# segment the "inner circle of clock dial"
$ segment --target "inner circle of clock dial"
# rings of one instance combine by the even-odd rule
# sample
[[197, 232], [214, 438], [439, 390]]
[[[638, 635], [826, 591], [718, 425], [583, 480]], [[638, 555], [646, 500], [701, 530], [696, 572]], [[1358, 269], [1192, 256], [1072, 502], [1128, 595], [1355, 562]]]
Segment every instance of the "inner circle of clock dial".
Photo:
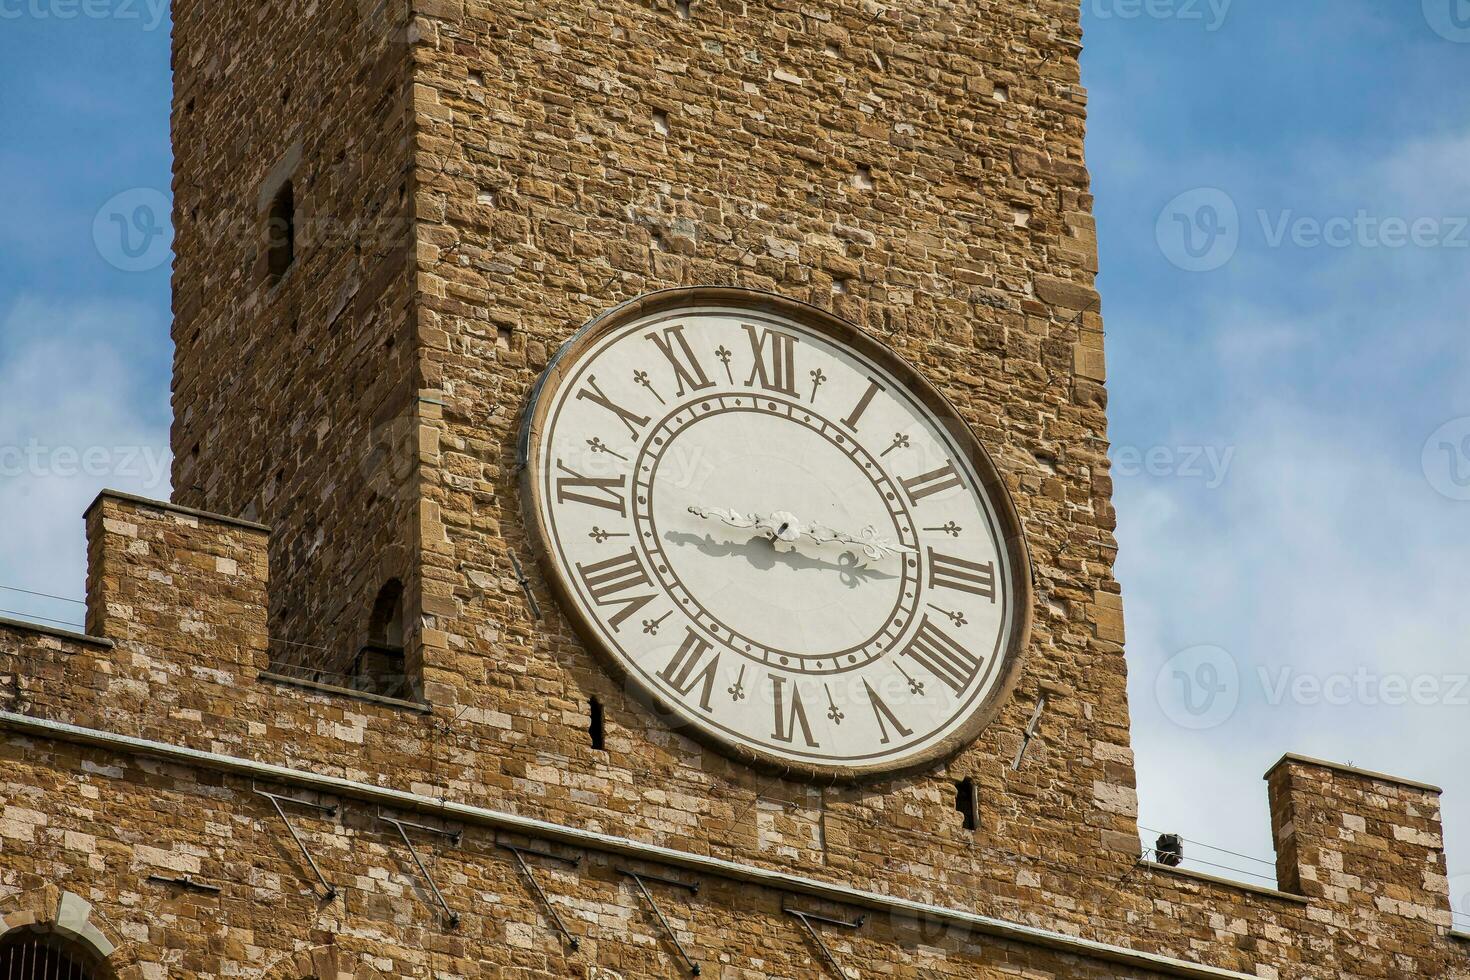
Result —
[[768, 531], [734, 527], [694, 516], [690, 510], [733, 501], [761, 515], [790, 514], [800, 525], [881, 529], [890, 539], [914, 546], [913, 522], [895, 484], [865, 448], [820, 414], [789, 400], [745, 394], [698, 399], [657, 423], [637, 460], [634, 509], [639, 544], [653, 570], [690, 619], [713, 641], [760, 662], [806, 671], [837, 673], [883, 656], [917, 615], [918, 552], [875, 562], [852, 544], [772, 541]]
[[803, 765], [814, 771], [878, 771], [939, 752], [970, 724], [1001, 682], [1015, 618], [1010, 559], [996, 511], [976, 470], [977, 450], [967, 430], [937, 415], [899, 375], [908, 369], [890, 355], [869, 357], [827, 330], [753, 310], [700, 308], [656, 313], [605, 330], [553, 368], [528, 444], [535, 486], [532, 497], [551, 564], [579, 629], [622, 674], [700, 735], [773, 763]]

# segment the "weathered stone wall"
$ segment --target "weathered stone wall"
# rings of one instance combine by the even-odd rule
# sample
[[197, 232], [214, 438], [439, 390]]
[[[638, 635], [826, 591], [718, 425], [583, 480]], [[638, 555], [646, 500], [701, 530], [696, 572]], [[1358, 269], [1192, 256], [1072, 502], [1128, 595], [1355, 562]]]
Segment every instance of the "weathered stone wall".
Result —
[[[304, 5], [181, 4], [177, 9], [177, 500], [233, 518], [105, 495], [88, 514], [90, 639], [0, 624], [0, 709], [398, 789], [955, 908], [1265, 977], [1470, 977], [1470, 953], [1450, 931], [1436, 793], [1383, 778], [1287, 759], [1269, 782], [1285, 893], [1140, 864], [1106, 444], [1105, 391], [1074, 5], [1058, 2], [834, 4], [415, 0], [412, 17], [390, 1], [322, 0]], [[756, 775], [697, 745], [605, 677], [542, 588], [520, 519], [513, 439], [531, 385], [557, 346], [593, 315], [652, 288], [714, 282], [774, 291], [832, 309], [885, 339], [947, 393], [992, 452], [1021, 513], [1034, 563], [1036, 624], [1015, 700], [974, 746], [922, 776], [856, 787], [821, 787]], [[92, 903], [117, 938], [120, 966], [146, 977], [301, 977], [308, 957], [357, 976], [677, 975], [672, 949], [609, 858], [536, 870], [583, 948], [569, 952], [489, 835], [420, 842], [461, 927], [446, 930], [402, 845], [367, 807], [296, 818], [339, 894], [327, 903], [276, 814], [245, 779], [111, 749], [16, 735], [0, 724], [0, 903], [44, 907], [58, 888]], [[768, 888], [711, 880], [697, 899], [659, 893], [707, 977], [821, 976], [819, 954]], [[896, 919], [830, 937], [862, 975], [1107, 977], [1120, 969]], [[409, 652], [426, 704], [304, 686], [298, 663], [339, 674], [358, 648], [373, 597], [389, 577], [405, 582]], [[260, 236], [216, 229], [260, 226], [263, 191], [292, 178], [302, 227], [351, 230], [300, 238], [295, 266], [275, 285], [262, 276]], [[954, 783], [970, 777], [980, 790], [980, 828], [964, 830]], [[152, 873], [193, 875], [220, 893], [176, 892], [144, 881]], [[1048, 705], [1020, 771], [1009, 766], [1041, 695]], [[586, 727], [591, 698], [607, 707], [606, 750], [593, 749]], [[528, 571], [544, 617], [532, 616], [512, 556]]]
[[[879, 867], [893, 884], [1018, 916], [1030, 910], [1015, 888], [1017, 855], [1036, 858], [1042, 892], [1064, 904], [1079, 875], [1123, 876], [1138, 853], [1118, 588], [1110, 572], [1114, 555], [1090, 198], [1084, 166], [1078, 11], [1069, 3], [779, 4], [626, 3], [435, 3], [415, 20], [415, 150], [424, 373], [445, 402], [436, 452], [424, 465], [424, 492], [438, 523], [424, 526], [425, 692], [447, 717], [473, 720], [445, 734], [457, 750], [501, 757], [516, 804], [563, 810], [579, 822], [757, 860], [857, 875]], [[757, 775], [682, 737], [607, 677], [537, 582], [544, 620], [535, 621], [515, 579], [512, 554], [537, 578], [517, 491], [514, 444], [522, 408], [547, 358], [583, 323], [621, 301], [658, 288], [715, 282], [777, 292], [832, 309], [884, 339], [943, 389], [993, 453], [1020, 510], [1036, 567], [1035, 629], [1022, 683], [1003, 715], [969, 751], [919, 777], [858, 788], [818, 787]], [[969, 833], [955, 807], [955, 782], [969, 778], [980, 788], [981, 828]], [[1023, 770], [1010, 771], [1023, 730], [1044, 690], [1050, 703]], [[610, 729], [606, 753], [592, 751], [586, 731], [591, 700], [604, 704]]]
[[[175, 277], [174, 492], [178, 502], [272, 525], [272, 561], [277, 587], [270, 598], [274, 659], [344, 673], [361, 646], [375, 596], [388, 579], [400, 578], [413, 596], [417, 439], [412, 279], [411, 166], [406, 4], [390, 0], [325, 0], [319, 3], [175, 3], [174, 8]], [[273, 192], [287, 180], [293, 185], [296, 261], [277, 283], [267, 275], [266, 254], [279, 229], [268, 226]]]

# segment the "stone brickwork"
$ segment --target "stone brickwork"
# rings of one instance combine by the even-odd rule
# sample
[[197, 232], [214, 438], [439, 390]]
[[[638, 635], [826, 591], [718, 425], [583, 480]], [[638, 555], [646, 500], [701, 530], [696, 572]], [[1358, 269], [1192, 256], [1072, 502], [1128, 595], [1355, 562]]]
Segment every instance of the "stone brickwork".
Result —
[[[176, 4], [176, 506], [105, 494], [89, 512], [89, 637], [0, 623], [0, 909], [60, 909], [51, 889], [78, 895], [106, 925], [118, 977], [681, 976], [682, 959], [622, 867], [703, 883], [699, 895], [651, 885], [686, 951], [714, 978], [815, 977], [835, 972], [785, 902], [841, 919], [869, 913], [862, 929], [821, 928], [850, 975], [912, 977], [1470, 977], [1470, 949], [1452, 936], [1435, 790], [1288, 756], [1268, 781], [1279, 856], [1279, 892], [1140, 863], [1108, 464], [1105, 378], [1075, 6], [1051, 0], [913, 4], [522, 0], [337, 0], [249, 5]], [[514, 436], [531, 388], [557, 347], [593, 316], [648, 290], [708, 283], [768, 290], [831, 309], [882, 338], [946, 393], [993, 454], [1019, 509], [1033, 560], [1035, 627], [1014, 700], [972, 748], [918, 776], [857, 786], [819, 786], [755, 774], [698, 745], [606, 676], [555, 607], [521, 523]], [[409, 697], [347, 689], [381, 588], [402, 582]], [[269, 215], [289, 181], [298, 228], [292, 266], [273, 278]], [[510, 839], [583, 863], [527, 859], [579, 948], [572, 949], [502, 843]], [[412, 831], [455, 926], [383, 814], [465, 834], [460, 842]], [[340, 809], [288, 813], [335, 893], [330, 897], [261, 789]], [[819, 881], [951, 910], [934, 918], [797, 884]], [[978, 792], [978, 827], [965, 829], [955, 785], [970, 779]], [[595, 749], [587, 728], [594, 698], [606, 711], [606, 745]], [[1047, 703], [1020, 769], [1011, 766], [1041, 698]], [[505, 836], [515, 817], [546, 821], [550, 830]], [[448, 802], [480, 814], [447, 820]]]

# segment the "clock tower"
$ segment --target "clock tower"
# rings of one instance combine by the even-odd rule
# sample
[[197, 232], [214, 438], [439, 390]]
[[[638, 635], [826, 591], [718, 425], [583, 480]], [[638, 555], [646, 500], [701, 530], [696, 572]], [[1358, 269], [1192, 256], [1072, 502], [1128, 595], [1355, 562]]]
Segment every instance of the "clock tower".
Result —
[[1169, 977], [1467, 976], [1465, 939], [1452, 934], [1436, 788], [1290, 755], [1268, 774], [1279, 881], [1267, 888], [1140, 860], [1107, 439], [1106, 390], [1076, 4], [1047, 0], [798, 3], [787, 0], [339, 0], [256, 4], [175, 2], [175, 500], [166, 504], [105, 492], [89, 512], [88, 635], [0, 621], [0, 965], [63, 962], [105, 980], [511, 977]]

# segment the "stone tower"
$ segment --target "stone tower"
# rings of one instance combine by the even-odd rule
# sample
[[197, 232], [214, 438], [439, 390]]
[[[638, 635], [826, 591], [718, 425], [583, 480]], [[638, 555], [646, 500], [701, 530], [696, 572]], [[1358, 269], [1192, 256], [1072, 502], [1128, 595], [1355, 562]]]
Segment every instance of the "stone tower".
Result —
[[[0, 937], [51, 937], [110, 977], [666, 977], [998, 977], [1469, 977], [1470, 950], [1452, 933], [1435, 787], [1289, 756], [1268, 777], [1281, 887], [1263, 889], [1140, 861], [1107, 447], [1105, 377], [1076, 5], [1052, 0], [817, 4], [730, 0], [331, 0], [252, 4], [175, 3], [175, 499], [170, 505], [105, 493], [91, 510], [88, 636], [0, 623]], [[522, 517], [516, 436], [532, 390], [561, 344], [609, 308], [656, 290], [700, 285], [759, 289], [831, 311], [916, 366], [982, 439], [1015, 503], [1030, 555], [1032, 629], [1014, 691], [975, 742], [915, 774], [831, 785], [749, 769], [693, 740], [604, 671], [557, 605]]]

